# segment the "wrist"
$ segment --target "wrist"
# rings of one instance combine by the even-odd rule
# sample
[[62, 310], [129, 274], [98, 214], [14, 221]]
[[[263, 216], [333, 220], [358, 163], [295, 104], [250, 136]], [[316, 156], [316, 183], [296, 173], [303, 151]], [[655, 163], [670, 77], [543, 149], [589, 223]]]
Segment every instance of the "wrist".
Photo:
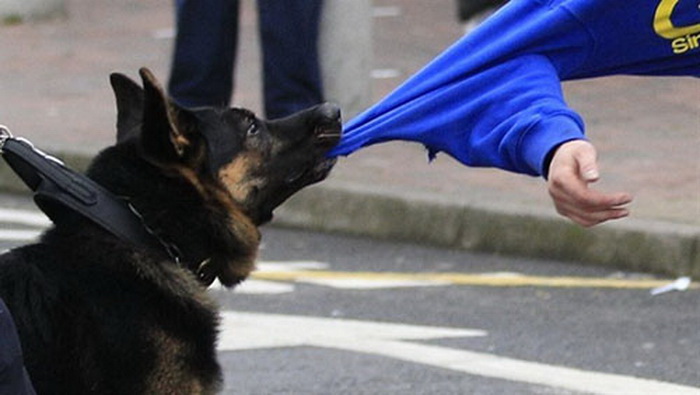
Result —
[[573, 140], [585, 140], [585, 136], [583, 130], [583, 122], [578, 116], [574, 117], [564, 114], [551, 116], [543, 118], [527, 132], [523, 138], [521, 146], [525, 161], [534, 172], [547, 178], [552, 158], [559, 147], [564, 144]]

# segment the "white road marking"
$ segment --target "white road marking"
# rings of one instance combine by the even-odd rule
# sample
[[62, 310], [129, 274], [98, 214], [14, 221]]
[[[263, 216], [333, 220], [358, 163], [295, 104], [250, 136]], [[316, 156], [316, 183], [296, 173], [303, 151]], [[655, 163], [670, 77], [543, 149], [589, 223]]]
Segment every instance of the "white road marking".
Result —
[[[0, 208], [0, 222], [10, 224], [9, 229], [0, 229], [0, 240], [28, 242], [35, 241], [46, 227], [51, 226], [51, 221], [42, 213], [38, 211], [32, 211], [28, 210]], [[20, 225], [32, 227], [38, 229], [11, 229], [12, 225]]]
[[424, 340], [438, 338], [477, 337], [487, 336], [489, 334], [482, 330], [414, 326], [397, 324], [298, 316], [222, 311], [222, 329], [219, 349], [223, 351], [296, 346], [315, 346], [352, 349], [352, 345], [341, 343], [372, 340], [379, 341], [392, 341], [396, 339], [413, 340]]
[[[287, 282], [271, 281], [249, 278], [234, 288], [232, 292], [238, 294], [281, 294], [294, 292], [295, 288], [294, 282]], [[329, 264], [316, 261], [260, 261], [255, 265], [257, 266], [256, 273], [281, 272], [279, 271], [291, 273], [299, 271], [329, 269]], [[209, 289], [212, 290], [226, 290], [226, 288], [216, 279]]]
[[664, 382], [627, 376], [582, 370], [497, 356], [489, 354], [407, 342], [411, 340], [480, 336], [486, 336], [487, 332], [479, 330], [432, 327], [295, 316], [224, 311], [222, 315], [222, 328], [219, 350], [224, 351], [303, 346], [314, 346], [376, 355], [481, 376], [596, 394], [618, 395], [623, 394], [700, 394], [700, 389]]
[[31, 226], [41, 227], [43, 228], [51, 225], [51, 221], [42, 213], [38, 211], [34, 211], [15, 209], [10, 209], [0, 208], [0, 221]]
[[313, 261], [301, 261], [297, 260], [295, 261], [261, 261], [257, 262], [256, 267], [257, 267], [256, 272], [273, 272], [286, 271], [290, 272], [312, 270], [325, 270], [331, 267], [328, 263]]
[[43, 232], [39, 230], [22, 230], [0, 229], [0, 240], [13, 241], [35, 241], [40, 235]]
[[[234, 288], [232, 292], [236, 294], [251, 294], [255, 295], [264, 294], [272, 295], [289, 293], [294, 292], [295, 288], [294, 284], [290, 283], [284, 283], [252, 279], [248, 279]], [[217, 280], [208, 288], [211, 290], [221, 290], [226, 291], [227, 289]]]

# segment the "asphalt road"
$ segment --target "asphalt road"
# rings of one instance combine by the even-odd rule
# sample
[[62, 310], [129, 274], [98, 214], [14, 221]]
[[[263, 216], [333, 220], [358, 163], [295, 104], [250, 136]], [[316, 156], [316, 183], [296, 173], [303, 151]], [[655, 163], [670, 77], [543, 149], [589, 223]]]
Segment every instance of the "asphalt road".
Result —
[[[679, 394], [700, 392], [700, 289], [694, 288], [652, 296], [650, 290], [668, 284], [675, 279], [656, 279], [647, 275], [579, 265], [498, 257], [373, 240], [265, 227], [258, 273], [234, 292], [215, 287], [211, 291], [222, 307], [220, 358], [226, 372], [225, 394]], [[27, 242], [47, 224], [26, 197], [0, 196], [0, 249]]]

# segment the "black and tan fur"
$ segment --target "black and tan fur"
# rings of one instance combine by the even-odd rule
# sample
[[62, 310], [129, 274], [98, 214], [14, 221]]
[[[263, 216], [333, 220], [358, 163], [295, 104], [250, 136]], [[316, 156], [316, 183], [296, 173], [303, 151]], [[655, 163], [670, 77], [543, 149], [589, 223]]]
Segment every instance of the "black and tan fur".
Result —
[[339, 110], [328, 103], [277, 121], [262, 121], [245, 109], [183, 109], [171, 102], [148, 69], [141, 69], [143, 88], [121, 74], [111, 75], [118, 106], [117, 144], [99, 153], [86, 174], [107, 189], [130, 202], [141, 213], [145, 224], [166, 243], [177, 247], [183, 261], [178, 265], [164, 249], [141, 247], [119, 239], [98, 226], [80, 218], [47, 230], [38, 243], [14, 249], [0, 257], [0, 293], [15, 318], [31, 379], [39, 394], [213, 394], [220, 389], [222, 377], [216, 358], [218, 312], [195, 273], [203, 263], [208, 276], [217, 278], [228, 287], [243, 281], [253, 269], [260, 238], [258, 226], [272, 219], [272, 210], [300, 188], [325, 178], [333, 164], [324, 155], [338, 140], [340, 132]]

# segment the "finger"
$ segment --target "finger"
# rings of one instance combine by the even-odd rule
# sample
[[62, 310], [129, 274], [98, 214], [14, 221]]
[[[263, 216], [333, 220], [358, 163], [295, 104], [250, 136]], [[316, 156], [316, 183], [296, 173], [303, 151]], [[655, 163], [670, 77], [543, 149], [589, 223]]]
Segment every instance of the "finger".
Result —
[[557, 210], [560, 214], [572, 219], [577, 223], [588, 224], [594, 224], [606, 221], [612, 219], [618, 219], [629, 215], [629, 209], [625, 206], [631, 202], [631, 196], [625, 193], [607, 195], [594, 191], [589, 191], [587, 195], [599, 195], [598, 197], [592, 198], [587, 198], [584, 202], [560, 191], [553, 191], [552, 196]]
[[556, 199], [555, 206], [558, 212], [563, 215], [570, 218], [578, 218], [577, 222], [588, 222], [597, 223], [613, 219], [621, 218], [629, 215], [629, 209], [624, 205], [607, 204], [593, 205], [585, 205], [565, 199]]
[[598, 209], [594, 210], [588, 209], [582, 209], [581, 207], [570, 204], [562, 203], [557, 205], [556, 204], [557, 211], [562, 215], [573, 220], [575, 222], [585, 226], [590, 226], [613, 219], [617, 219], [625, 217], [629, 215], [629, 210], [626, 208], [620, 208]]
[[624, 218], [629, 215], [629, 211], [623, 209], [618, 210], [611, 210], [603, 212], [589, 213], [582, 215], [570, 214], [565, 216], [573, 221], [578, 224], [585, 227], [591, 227], [608, 221], [613, 220]]
[[590, 189], [585, 189], [575, 194], [569, 194], [571, 202], [586, 211], [602, 211], [616, 208], [620, 208], [632, 202], [632, 196], [625, 192], [609, 193], [602, 193], [596, 190]]
[[589, 188], [589, 184], [581, 179], [568, 179], [560, 180], [552, 180], [549, 191], [553, 199], [575, 205], [586, 210], [604, 210], [621, 206], [628, 204], [632, 201], [632, 196], [626, 192], [608, 193], [603, 193], [597, 190]]
[[626, 208], [614, 208], [599, 210], [586, 210], [579, 207], [580, 206], [565, 204], [558, 204], [556, 206], [558, 213], [583, 226], [589, 227], [606, 221], [623, 218], [629, 216], [629, 210]]
[[559, 185], [550, 189], [550, 194], [554, 202], [557, 212], [579, 224], [585, 226], [592, 226], [599, 223], [614, 219], [622, 218], [629, 215], [629, 211], [625, 206], [632, 201], [632, 196], [626, 193], [605, 194], [588, 188], [586, 183], [579, 180], [576, 187], [569, 184]]

